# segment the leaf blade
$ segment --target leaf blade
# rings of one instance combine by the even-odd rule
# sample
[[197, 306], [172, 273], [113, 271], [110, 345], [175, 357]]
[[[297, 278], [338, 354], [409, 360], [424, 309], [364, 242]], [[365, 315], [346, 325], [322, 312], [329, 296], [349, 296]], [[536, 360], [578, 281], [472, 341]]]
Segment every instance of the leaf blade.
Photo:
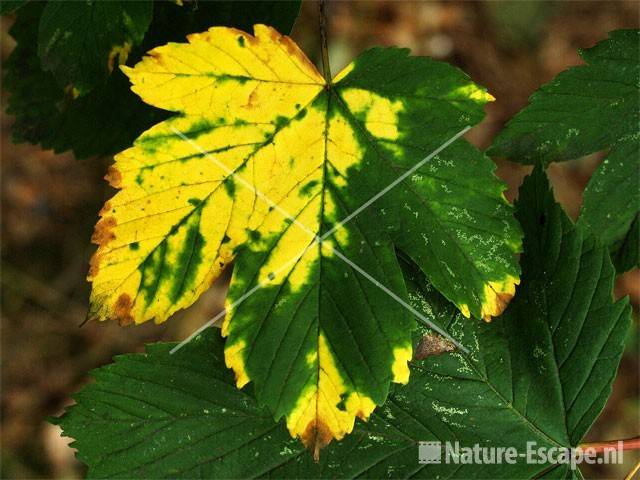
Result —
[[639, 234], [636, 218], [639, 212], [638, 189], [639, 176], [640, 114], [637, 107], [637, 91], [640, 86], [640, 67], [637, 62], [640, 30], [618, 30], [609, 33], [609, 38], [580, 53], [587, 65], [570, 68], [542, 87], [531, 96], [529, 105], [508, 122], [507, 126], [495, 139], [489, 151], [493, 155], [503, 155], [515, 161], [529, 164], [568, 160], [607, 149], [608, 155], [590, 179], [584, 194], [584, 201], [579, 222], [591, 230], [604, 243], [610, 247], [618, 273], [640, 265], [640, 258], [636, 240]]
[[515, 161], [528, 164], [573, 159], [607, 148], [623, 138], [631, 135], [636, 136], [639, 116], [636, 106], [640, 68], [637, 63], [639, 30], [618, 30], [609, 33], [610, 38], [580, 53], [587, 65], [569, 68], [549, 83], [543, 86], [531, 96], [529, 105], [515, 116], [495, 139], [489, 151], [491, 155], [505, 156]]
[[[182, 113], [146, 131], [132, 148], [118, 155], [109, 180], [120, 190], [104, 208], [93, 239], [98, 245], [89, 278], [92, 282], [91, 314], [100, 319], [116, 318], [124, 322], [164, 321], [172, 313], [193, 303], [232, 259], [235, 263], [222, 330], [227, 339], [226, 362], [235, 371], [239, 388], [253, 380], [259, 400], [273, 410], [275, 418], [286, 416], [290, 433], [316, 452], [334, 438], [341, 439], [353, 429], [355, 417], [365, 418], [386, 398], [390, 382], [407, 383], [409, 373], [411, 317], [394, 298], [378, 294], [378, 278], [401, 298], [407, 296], [393, 245], [417, 255], [422, 245], [400, 242], [403, 230], [445, 245], [434, 224], [447, 214], [445, 205], [435, 218], [427, 207], [453, 184], [463, 164], [478, 174], [467, 182], [479, 193], [464, 195], [462, 203], [482, 199], [481, 215], [448, 224], [448, 236], [457, 235], [459, 252], [453, 260], [442, 246], [436, 247], [449, 271], [468, 276], [464, 292], [443, 288], [465, 313], [489, 318], [503, 310], [517, 281], [518, 269], [512, 254], [519, 249], [520, 235], [490, 161], [468, 144], [443, 152], [424, 168], [448, 170], [448, 176], [435, 188], [421, 177], [416, 183], [423, 189], [409, 193], [407, 182], [380, 199], [382, 210], [358, 208], [456, 132], [460, 125], [481, 117], [483, 104], [491, 98], [456, 69], [425, 59], [410, 58], [398, 49], [374, 49], [352, 64], [329, 86], [292, 41], [266, 25], [255, 25], [254, 36], [221, 26], [189, 37], [189, 43], [160, 46], [134, 68], [124, 68], [138, 94], [149, 104]], [[394, 98], [357, 80], [360, 74], [390, 63], [389, 58], [413, 69], [420, 81], [405, 85]], [[454, 229], [495, 215], [492, 234], [466, 238]], [[433, 121], [439, 130], [423, 141], [417, 117], [434, 110], [434, 101], [446, 111]], [[431, 258], [420, 257], [422, 267], [443, 286], [445, 275], [429, 268]], [[374, 150], [385, 141], [400, 170]], [[423, 90], [430, 82], [439, 89], [438, 93]], [[405, 203], [412, 213], [398, 211], [396, 205]], [[460, 116], [460, 100], [471, 113]], [[359, 277], [364, 264], [370, 278]], [[474, 247], [480, 237], [484, 246]]]

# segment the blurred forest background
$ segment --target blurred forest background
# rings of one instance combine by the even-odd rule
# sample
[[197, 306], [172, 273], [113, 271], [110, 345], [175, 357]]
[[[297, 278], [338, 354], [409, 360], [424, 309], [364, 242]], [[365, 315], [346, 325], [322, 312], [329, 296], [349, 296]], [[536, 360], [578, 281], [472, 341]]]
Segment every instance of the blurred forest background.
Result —
[[[89, 258], [94, 249], [89, 240], [102, 202], [113, 193], [102, 178], [111, 160], [103, 157], [78, 162], [69, 154], [57, 155], [30, 145], [12, 145], [11, 136], [12, 117], [5, 114], [6, 94], [3, 90], [1, 126], [2, 222], [2, 478], [79, 478], [85, 472], [57, 428], [47, 423], [46, 416], [57, 415], [71, 402], [70, 395], [88, 381], [88, 370], [109, 363], [113, 355], [140, 350], [145, 342], [182, 339], [221, 310], [227, 281], [220, 281], [194, 305], [164, 324], [122, 328], [115, 323], [89, 323], [79, 329], [87, 310], [89, 286], [85, 280]], [[498, 99], [487, 107], [487, 118], [467, 135], [470, 141], [484, 149], [506, 121], [525, 105], [530, 94], [565, 68], [581, 63], [576, 50], [592, 46], [617, 28], [638, 28], [640, 9], [639, 1], [497, 1], [493, 2], [435, 1], [328, 1], [331, 70], [337, 72], [364, 49], [376, 45], [409, 47], [414, 55], [427, 55], [459, 66]], [[588, 441], [628, 438], [640, 434], [639, 388], [638, 307], [640, 299], [640, 273], [636, 270], [618, 278], [615, 296], [631, 295], [635, 318], [625, 354], [606, 409], [589, 434]], [[579, 211], [582, 189], [603, 155], [594, 155], [583, 159], [551, 165], [550, 171], [557, 198], [574, 219]], [[313, 60], [319, 60], [319, 43], [315, 2], [305, 2], [291, 36]], [[594, 466], [583, 471], [591, 478], [622, 478], [638, 460], [638, 452], [628, 452], [623, 466]], [[510, 201], [530, 168], [498, 160], [498, 175], [508, 183]], [[1, 19], [1, 56], [5, 60], [16, 44], [7, 32], [12, 22], [11, 16]]]

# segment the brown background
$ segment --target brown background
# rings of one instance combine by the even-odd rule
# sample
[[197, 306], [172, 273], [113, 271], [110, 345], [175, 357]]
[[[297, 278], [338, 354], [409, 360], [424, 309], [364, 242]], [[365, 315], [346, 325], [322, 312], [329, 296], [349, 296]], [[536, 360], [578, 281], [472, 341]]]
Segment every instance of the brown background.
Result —
[[[164, 324], [125, 328], [109, 323], [90, 323], [79, 329], [86, 312], [89, 289], [84, 279], [92, 249], [89, 240], [101, 204], [112, 193], [102, 178], [111, 159], [76, 160], [69, 154], [55, 155], [36, 146], [11, 144], [10, 136], [11, 116], [1, 116], [2, 230], [2, 478], [58, 477], [75, 479], [83, 474], [83, 467], [77, 463], [57, 428], [44, 421], [48, 415], [57, 415], [70, 402], [69, 395], [87, 382], [87, 370], [108, 363], [113, 355], [140, 350], [144, 342], [182, 339], [221, 309], [226, 281], [220, 281], [191, 308]], [[375, 45], [396, 45], [410, 48], [415, 55], [426, 55], [458, 65], [498, 99], [487, 107], [487, 118], [467, 135], [471, 142], [485, 148], [506, 120], [526, 104], [529, 94], [565, 68], [580, 63], [577, 48], [592, 46], [616, 28], [638, 28], [640, 2], [630, 1], [607, 2], [401, 2], [379, 1], [329, 2], [331, 63], [334, 74], [365, 48]], [[640, 297], [640, 277], [637, 270], [619, 278], [615, 296], [630, 295], [634, 306], [634, 327], [607, 407], [586, 438], [591, 441], [631, 437], [640, 434], [637, 308]], [[603, 155], [593, 155], [587, 158], [550, 166], [550, 173], [557, 198], [574, 219], [580, 209], [582, 189]], [[316, 4], [305, 3], [292, 35], [313, 60], [319, 60]], [[512, 200], [529, 168], [498, 160], [498, 173], [509, 185], [508, 197]], [[631, 452], [622, 466], [594, 467], [584, 470], [591, 478], [622, 478], [638, 460], [637, 452]], [[15, 44], [7, 34], [12, 18], [1, 19], [2, 59], [6, 58]]]

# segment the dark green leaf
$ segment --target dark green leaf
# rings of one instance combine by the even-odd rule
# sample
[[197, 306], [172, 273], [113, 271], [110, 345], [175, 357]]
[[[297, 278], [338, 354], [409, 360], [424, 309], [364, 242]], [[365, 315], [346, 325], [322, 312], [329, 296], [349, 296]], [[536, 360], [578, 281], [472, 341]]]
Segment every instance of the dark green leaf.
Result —
[[601, 164], [592, 176], [584, 192], [583, 203], [578, 223], [590, 229], [605, 245], [610, 246], [614, 263], [619, 272], [625, 271], [640, 265], [638, 250], [639, 237], [638, 232], [638, 218], [640, 206], [640, 142], [638, 133], [632, 140], [622, 141], [615, 145], [609, 155]]
[[529, 105], [516, 115], [497, 137], [489, 151], [491, 155], [503, 156], [515, 161], [528, 164], [573, 159], [608, 148], [626, 137], [632, 136], [637, 140], [640, 115], [638, 107], [638, 89], [640, 85], [640, 32], [636, 30], [619, 30], [610, 33], [610, 38], [581, 53], [586, 65], [573, 67], [561, 73], [549, 83], [543, 86], [531, 96]]
[[354, 477], [489, 478], [582, 478], [564, 465], [527, 465], [521, 458], [516, 465], [422, 465], [418, 463], [418, 441], [458, 441], [462, 447], [480, 443], [486, 446], [516, 447], [524, 453], [527, 441], [536, 441], [538, 447], [576, 446], [604, 405], [621, 355], [630, 320], [628, 301], [612, 302], [613, 269], [606, 251], [572, 224], [553, 199], [543, 172], [536, 170], [521, 190], [518, 215], [526, 234], [522, 286], [505, 314], [489, 324], [469, 321], [428, 284], [418, 270], [406, 263], [405, 270], [414, 305], [470, 348], [470, 355], [445, 354], [414, 362], [410, 385], [394, 387], [387, 403], [343, 441], [330, 444], [317, 465], [299, 444], [290, 440], [284, 426], [271, 423], [269, 412], [259, 409], [247, 392], [234, 390], [234, 379], [224, 370], [222, 344], [217, 332], [212, 329], [174, 355], [169, 355], [170, 345], [149, 346], [147, 355], [128, 355], [93, 373], [97, 381], [76, 396], [77, 403], [60, 421], [66, 435], [75, 438], [80, 458], [90, 466], [90, 477], [279, 477], [350, 478]]
[[0, 15], [8, 14], [17, 10], [28, 2], [30, 0], [3, 0], [0, 4]]
[[[614, 303], [612, 297], [615, 273], [607, 252], [590, 234], [573, 225], [559, 206], [555, 204], [545, 176], [540, 169], [536, 169], [521, 191], [517, 215], [525, 231], [525, 253], [521, 261], [525, 274], [519, 298], [504, 323], [514, 327], [513, 338], [519, 338], [523, 352], [537, 358], [538, 348], [543, 348], [545, 359], [555, 368], [547, 372], [545, 384], [553, 383], [560, 396], [553, 407], [559, 414], [564, 411], [568, 445], [576, 446], [606, 403], [623, 349], [623, 343], [629, 327], [631, 310], [627, 298]], [[539, 327], [529, 335], [518, 329], [522, 325], [528, 328], [529, 323], [537, 323]]]
[[495, 140], [489, 153], [504, 156], [522, 163], [550, 162], [576, 158], [605, 149], [610, 149], [609, 155], [593, 176], [585, 191], [580, 223], [588, 227], [601, 242], [610, 247], [617, 270], [624, 271], [639, 265], [637, 223], [631, 224], [640, 212], [640, 110], [638, 100], [638, 91], [640, 87], [640, 30], [619, 30], [610, 33], [610, 38], [581, 53], [587, 65], [569, 68], [532, 95], [529, 105], [513, 118]]
[[[42, 69], [38, 53], [38, 26], [47, 2], [30, 2], [17, 11], [16, 20], [10, 32], [18, 44], [4, 65], [3, 87], [9, 92], [7, 112], [15, 116], [13, 131], [13, 142], [30, 142], [58, 152], [73, 150], [78, 159], [96, 155], [111, 155], [129, 146], [137, 136], [155, 123], [166, 118], [166, 114], [145, 104], [130, 91], [129, 83], [118, 68], [93, 90], [74, 100], [72, 93], [59, 86], [53, 74]], [[182, 40], [187, 34], [203, 30], [214, 24], [243, 26], [247, 23], [276, 23], [284, 33], [290, 31], [299, 9], [300, 1], [284, 2], [189, 2], [183, 6], [165, 1], [154, 4], [154, 16], [143, 44], [131, 52], [128, 63], [132, 64], [141, 58], [142, 52], [169, 41]], [[74, 7], [81, 4], [77, 2], [52, 2]], [[75, 53], [65, 49], [55, 54], [66, 55]]]
[[172, 344], [149, 345], [145, 354], [116, 356], [115, 363], [91, 372], [96, 382], [87, 386], [74, 397], [77, 402], [60, 421], [66, 435], [77, 439], [73, 446], [79, 449], [78, 458], [90, 466], [88, 476], [92, 478], [237, 478], [256, 477], [303, 452], [297, 441], [293, 440], [282, 426], [274, 423], [270, 414], [258, 406], [252, 397], [235, 387], [232, 373], [224, 367], [223, 344], [217, 329], [211, 329], [174, 355], [169, 354]]
[[120, 59], [120, 63], [124, 63], [132, 47], [141, 43], [150, 24], [153, 14], [153, 1], [116, 1], [87, 0], [82, 2], [60, 1], [47, 2], [40, 19], [38, 37], [38, 53], [44, 70], [52, 72], [60, 87], [72, 89], [82, 95], [103, 84]]
[[106, 155], [113, 154], [131, 144], [137, 135], [168, 115], [143, 103], [129, 90], [127, 78], [119, 71], [115, 71], [104, 85], [99, 86], [87, 95], [74, 99], [57, 85], [51, 73], [43, 71], [40, 67], [34, 41], [38, 18], [45, 3], [33, 2], [18, 11], [16, 20], [10, 32], [17, 42], [17, 46], [5, 64], [4, 86], [11, 94], [8, 100], [7, 113], [15, 115], [13, 138], [16, 143], [23, 142], [39, 143], [45, 148], [60, 152], [72, 149], [79, 159], [94, 155]]
[[612, 252], [612, 258], [618, 272], [624, 272], [640, 265], [640, 215], [636, 214], [627, 233], [620, 241], [613, 245]]

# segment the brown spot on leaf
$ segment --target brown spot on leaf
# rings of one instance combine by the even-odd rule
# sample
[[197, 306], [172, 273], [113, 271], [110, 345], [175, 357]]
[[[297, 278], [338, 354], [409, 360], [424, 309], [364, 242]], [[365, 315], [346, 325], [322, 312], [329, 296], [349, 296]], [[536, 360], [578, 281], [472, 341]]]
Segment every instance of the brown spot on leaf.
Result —
[[255, 108], [255, 100], [258, 87], [255, 87], [253, 91], [251, 93], [248, 98], [247, 105], [246, 103], [245, 108], [249, 108], [250, 109]]
[[272, 41], [277, 42], [282, 38], [282, 35], [275, 29], [271, 27], [268, 28], [269, 32], [269, 36]]
[[113, 165], [108, 168], [108, 171], [104, 178], [112, 187], [116, 188], [120, 188], [122, 183], [122, 175], [120, 171]]
[[99, 212], [99, 216], [101, 217], [103, 216], [111, 210], [111, 206], [110, 202], [107, 201], [103, 206]]
[[131, 297], [127, 294], [123, 292], [118, 298], [114, 306], [115, 318], [121, 326], [129, 325], [134, 323], [133, 315], [132, 317], [131, 312], [132, 304]]
[[368, 417], [362, 410], [358, 410], [358, 411], [356, 414], [357, 417], [364, 421], [365, 421], [369, 418]]
[[89, 262], [89, 266], [88, 279], [90, 280], [96, 277], [99, 271], [100, 262], [101, 258], [101, 255], [98, 255], [98, 252], [95, 252], [92, 256]]
[[109, 217], [105, 217], [98, 221], [95, 228], [94, 232], [91, 238], [92, 243], [96, 244], [100, 246], [104, 246], [108, 243], [116, 238], [115, 234], [113, 230], [117, 223], [116, 218], [111, 216]]
[[278, 34], [279, 38], [277, 40], [281, 45], [285, 47], [288, 53], [293, 57], [295, 57], [304, 64], [312, 71], [320, 75], [316, 67], [300, 49], [294, 41], [290, 37]]
[[307, 449], [311, 451], [315, 462], [318, 462], [320, 457], [320, 450], [329, 444], [333, 440], [333, 435], [329, 427], [317, 418], [315, 421], [309, 423], [301, 437], [301, 440]]
[[[163, 56], [161, 50], [160, 52], [160, 47], [158, 47], [151, 50], [146, 53], [146, 56], [150, 57], [157, 61], [158, 63], [162, 63], [162, 60]], [[187, 36], [187, 39], [189, 39], [189, 36]]]
[[414, 359], [421, 360], [429, 356], [435, 356], [450, 352], [455, 351], [456, 347], [452, 342], [437, 334], [433, 333], [426, 333], [420, 340], [415, 350]]

